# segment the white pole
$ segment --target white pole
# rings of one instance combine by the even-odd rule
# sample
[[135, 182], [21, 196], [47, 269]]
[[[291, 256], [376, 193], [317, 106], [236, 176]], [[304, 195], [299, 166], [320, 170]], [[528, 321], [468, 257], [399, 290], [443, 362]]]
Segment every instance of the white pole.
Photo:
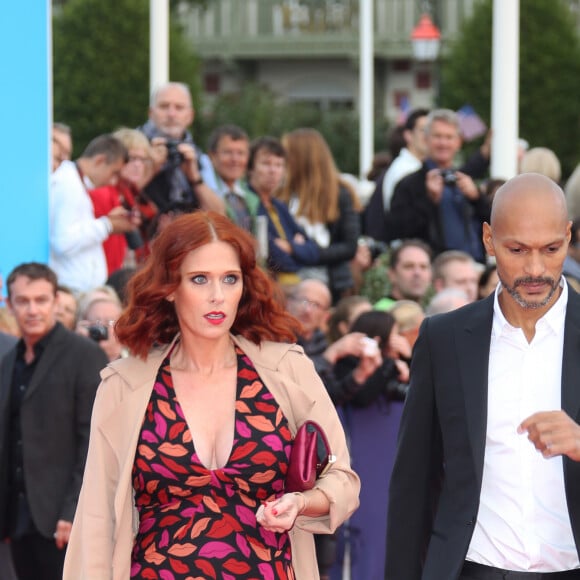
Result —
[[360, 58], [359, 67], [359, 129], [360, 137], [359, 160], [359, 174], [361, 178], [365, 176], [372, 164], [374, 139], [374, 50], [373, 27], [373, 0], [361, 0], [360, 4], [359, 47]]
[[519, 126], [519, 0], [493, 0], [492, 64], [492, 97], [491, 126], [493, 131], [490, 176], [508, 179], [517, 174], [517, 146]]
[[159, 86], [169, 81], [169, 0], [150, 0], [150, 94]]

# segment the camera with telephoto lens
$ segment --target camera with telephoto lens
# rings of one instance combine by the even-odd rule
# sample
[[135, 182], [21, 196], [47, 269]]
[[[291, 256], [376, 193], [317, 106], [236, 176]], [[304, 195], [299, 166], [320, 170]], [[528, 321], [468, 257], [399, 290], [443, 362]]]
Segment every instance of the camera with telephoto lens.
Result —
[[87, 329], [89, 337], [93, 340], [97, 342], [104, 341], [108, 339], [108, 330], [107, 326], [99, 323], [89, 325]]
[[177, 148], [182, 142], [182, 141], [175, 139], [166, 139], [166, 145], [168, 154], [167, 155], [167, 163], [171, 166], [179, 166], [183, 162], [184, 158], [183, 154], [179, 152]]
[[457, 180], [456, 175], [454, 170], [450, 169], [441, 169], [440, 173], [443, 178], [444, 184], [446, 186], [455, 186]]

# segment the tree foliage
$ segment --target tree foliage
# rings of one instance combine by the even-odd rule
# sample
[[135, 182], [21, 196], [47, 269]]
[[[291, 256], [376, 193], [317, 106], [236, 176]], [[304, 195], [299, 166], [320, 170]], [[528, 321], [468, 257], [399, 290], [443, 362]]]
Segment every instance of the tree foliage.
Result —
[[[520, 136], [528, 140], [531, 146], [544, 146], [553, 150], [562, 162], [564, 173], [569, 173], [579, 161], [580, 151], [580, 112], [577, 106], [577, 99], [580, 92], [580, 43], [574, 21], [568, 5], [561, 0], [520, 0], [520, 81], [519, 108]], [[492, 0], [483, 0], [476, 6], [472, 18], [466, 22], [460, 34], [442, 65], [441, 96], [440, 100], [443, 106], [456, 109], [467, 103], [471, 104], [482, 118], [489, 123], [491, 114], [492, 12]]]
[[[53, 79], [54, 119], [72, 126], [76, 155], [96, 135], [114, 130], [120, 126], [138, 126], [146, 120], [149, 100], [149, 2], [142, 0], [67, 0], [60, 10], [55, 11], [53, 19]], [[196, 97], [199, 92], [198, 63], [178, 24], [172, 18], [170, 34], [170, 79], [187, 83]]]
[[[207, 105], [203, 114], [197, 114], [194, 128], [196, 139], [200, 145], [204, 146], [211, 131], [222, 124], [233, 123], [243, 127], [251, 138], [266, 135], [280, 137], [284, 133], [300, 127], [309, 127], [317, 129], [327, 141], [340, 171], [358, 174], [359, 128], [358, 112], [348, 110], [323, 110], [312, 104], [296, 102], [285, 102], [271, 91], [257, 84], [246, 83], [238, 93], [221, 95], [212, 103]], [[383, 150], [387, 131], [386, 122], [377, 122], [376, 133], [376, 148]]]

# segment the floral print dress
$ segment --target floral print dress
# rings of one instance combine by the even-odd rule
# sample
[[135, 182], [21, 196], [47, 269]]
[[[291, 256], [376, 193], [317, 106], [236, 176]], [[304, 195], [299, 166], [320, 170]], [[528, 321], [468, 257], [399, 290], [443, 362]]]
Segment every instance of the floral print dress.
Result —
[[168, 356], [160, 367], [146, 412], [138, 442], [132, 474], [136, 505], [139, 513], [139, 528], [132, 553], [131, 579], [185, 580], [218, 579], [294, 580], [289, 534], [269, 532], [257, 524], [255, 514], [261, 502], [282, 496], [292, 438], [287, 422], [280, 408], [258, 375], [251, 362], [240, 349], [236, 348], [238, 366], [234, 440], [231, 454], [225, 467], [213, 470], [207, 469], [200, 461], [195, 451], [191, 435], [173, 387]]

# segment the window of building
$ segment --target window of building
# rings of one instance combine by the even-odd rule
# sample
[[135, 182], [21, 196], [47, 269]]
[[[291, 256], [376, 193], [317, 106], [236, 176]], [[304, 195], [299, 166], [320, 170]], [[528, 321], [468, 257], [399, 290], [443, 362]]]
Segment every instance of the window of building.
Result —
[[215, 94], [219, 93], [220, 89], [220, 76], [216, 73], [207, 73], [204, 77], [204, 89], [206, 93], [211, 94]]
[[432, 86], [432, 76], [430, 71], [426, 70], [421, 70], [416, 72], [415, 79], [415, 85], [418, 90], [429, 90]]

